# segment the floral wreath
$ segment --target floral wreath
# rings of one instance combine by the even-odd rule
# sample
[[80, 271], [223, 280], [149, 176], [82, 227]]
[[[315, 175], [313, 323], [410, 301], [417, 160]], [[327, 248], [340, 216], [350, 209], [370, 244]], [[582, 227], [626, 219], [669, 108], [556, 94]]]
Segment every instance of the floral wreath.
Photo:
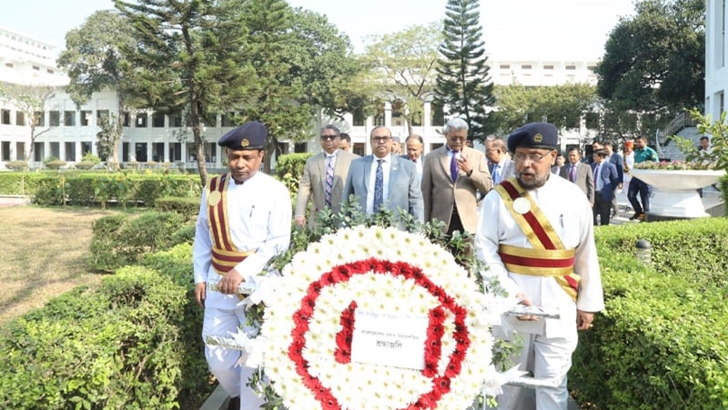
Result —
[[[436, 408], [461, 409], [469, 407], [487, 384], [498, 380], [499, 375], [491, 363], [493, 342], [490, 326], [501, 316], [496, 296], [479, 292], [476, 284], [445, 249], [430, 242], [423, 236], [390, 228], [356, 226], [328, 235], [297, 254], [261, 297], [266, 306], [261, 332], [255, 342], [260, 347], [261, 361], [273, 389], [282, 399], [285, 406], [292, 409], [423, 409]], [[352, 360], [352, 344], [359, 310], [377, 315], [418, 316], [427, 320], [426, 340], [423, 345], [424, 365], [421, 369], [378, 365]], [[417, 250], [414, 258], [408, 250]]]

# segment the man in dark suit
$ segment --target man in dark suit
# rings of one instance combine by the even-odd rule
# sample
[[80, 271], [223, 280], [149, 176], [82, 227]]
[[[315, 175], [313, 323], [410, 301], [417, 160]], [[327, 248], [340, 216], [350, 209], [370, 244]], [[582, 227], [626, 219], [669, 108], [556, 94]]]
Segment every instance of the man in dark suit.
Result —
[[415, 165], [411, 162], [392, 154], [392, 139], [391, 132], [387, 127], [379, 126], [372, 130], [370, 137], [373, 155], [358, 158], [351, 162], [343, 193], [343, 197], [346, 201], [350, 201], [350, 195], [354, 195], [361, 209], [368, 214], [376, 213], [383, 209], [392, 210], [397, 218], [400, 214], [400, 210], [407, 212], [421, 222], [424, 222], [423, 207], [423, 200]]
[[437, 219], [447, 224], [446, 232], [449, 236], [455, 231], [475, 233], [478, 218], [477, 207], [477, 192], [486, 193], [490, 191], [493, 185], [483, 152], [465, 146], [469, 126], [462, 118], [451, 118], [444, 127], [446, 145], [430, 152], [426, 157], [422, 178], [422, 193], [425, 205], [425, 220], [429, 222]]
[[563, 154], [559, 153], [556, 157], [555, 162], [551, 169], [551, 172], [556, 175], [560, 175], [561, 171], [561, 170], [564, 166], [565, 162], [565, 159]]
[[[617, 170], [619, 181], [618, 185], [615, 189], [615, 194], [617, 189], [621, 189], [624, 173], [624, 162], [622, 156], [621, 156], [613, 150], [613, 144], [610, 142], [606, 142], [604, 145], [604, 149], [607, 155], [607, 161], [613, 164]], [[612, 213], [615, 217], [619, 212], [616, 195], [614, 195], [611, 205]]]
[[593, 171], [595, 183], [595, 200], [593, 210], [594, 225], [597, 225], [597, 217], [599, 217], [601, 225], [608, 225], [610, 218], [611, 202], [614, 197], [614, 192], [619, 184], [619, 179], [617, 169], [613, 164], [606, 160], [607, 156], [606, 151], [600, 149], [593, 155], [594, 159], [594, 167]]
[[594, 205], [594, 183], [592, 170], [590, 166], [580, 161], [581, 155], [581, 149], [574, 147], [568, 152], [569, 165], [562, 167], [560, 176], [574, 183], [584, 192], [592, 206]]

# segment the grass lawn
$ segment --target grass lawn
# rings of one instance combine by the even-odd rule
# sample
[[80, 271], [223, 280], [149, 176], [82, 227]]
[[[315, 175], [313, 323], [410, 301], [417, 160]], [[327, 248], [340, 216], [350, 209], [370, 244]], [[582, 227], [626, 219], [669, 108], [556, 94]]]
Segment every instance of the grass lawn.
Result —
[[4, 286], [0, 299], [0, 328], [12, 320], [35, 308], [41, 307], [50, 299], [80, 285], [97, 286], [102, 276], [89, 271], [86, 261], [88, 257], [92, 234], [91, 228], [92, 222], [101, 217], [116, 212], [84, 208], [47, 208], [28, 205], [24, 206], [0, 207], [0, 282]]

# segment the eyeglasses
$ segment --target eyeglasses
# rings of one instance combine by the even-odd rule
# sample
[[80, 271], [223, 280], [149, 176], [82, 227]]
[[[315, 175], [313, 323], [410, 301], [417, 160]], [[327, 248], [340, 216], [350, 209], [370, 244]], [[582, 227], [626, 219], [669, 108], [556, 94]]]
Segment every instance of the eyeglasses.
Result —
[[514, 154], [513, 158], [518, 162], [523, 162], [527, 159], [534, 163], [539, 163], [546, 156], [552, 152], [550, 150], [549, 152], [542, 154], [535, 153], [526, 155], [518, 153]]
[[321, 135], [320, 138], [322, 140], [333, 140], [337, 138], [337, 135]]
[[378, 142], [386, 142], [392, 139], [388, 136], [384, 136], [382, 137], [371, 137], [372, 140]]

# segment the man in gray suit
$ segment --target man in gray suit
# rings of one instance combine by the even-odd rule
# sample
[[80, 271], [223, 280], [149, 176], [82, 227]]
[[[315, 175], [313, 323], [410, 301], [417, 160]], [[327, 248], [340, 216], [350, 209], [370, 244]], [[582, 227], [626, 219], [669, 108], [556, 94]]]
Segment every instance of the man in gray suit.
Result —
[[560, 176], [574, 183], [584, 192], [593, 208], [594, 205], [594, 182], [593, 173], [590, 165], [580, 161], [581, 155], [581, 149], [574, 147], [568, 153], [568, 157], [570, 164], [561, 168]]
[[418, 176], [421, 179], [424, 162], [424, 156], [422, 155], [424, 147], [424, 142], [421, 136], [416, 134], [412, 134], [406, 138], [405, 143], [406, 151], [406, 155], [399, 156], [400, 158], [411, 161], [414, 163], [417, 170]]
[[315, 215], [324, 208], [330, 208], [334, 214], [340, 211], [344, 182], [351, 163], [357, 156], [343, 150], [339, 149], [340, 141], [340, 133], [337, 127], [333, 125], [327, 125], [321, 129], [320, 142], [323, 152], [310, 157], [306, 162], [303, 175], [299, 185], [296, 207], [295, 218], [296, 225], [303, 227], [306, 223], [306, 209], [310, 198], [313, 200], [313, 205], [308, 223], [310, 227], [315, 226]]
[[391, 154], [392, 144], [391, 132], [387, 127], [379, 126], [373, 129], [370, 135], [370, 140], [373, 154], [352, 161], [347, 177], [343, 192], [345, 200], [349, 200], [350, 195], [354, 195], [361, 209], [368, 214], [372, 214], [384, 209], [394, 211], [395, 217], [399, 216], [399, 209], [409, 213], [421, 222], [424, 222], [424, 212], [422, 195], [419, 184], [419, 179], [414, 163]]
[[486, 157], [488, 160], [488, 168], [493, 181], [493, 185], [497, 185], [502, 181], [507, 179], [515, 175], [515, 164], [509, 157], [507, 149], [503, 140], [495, 138], [490, 138], [485, 141], [486, 153]]

